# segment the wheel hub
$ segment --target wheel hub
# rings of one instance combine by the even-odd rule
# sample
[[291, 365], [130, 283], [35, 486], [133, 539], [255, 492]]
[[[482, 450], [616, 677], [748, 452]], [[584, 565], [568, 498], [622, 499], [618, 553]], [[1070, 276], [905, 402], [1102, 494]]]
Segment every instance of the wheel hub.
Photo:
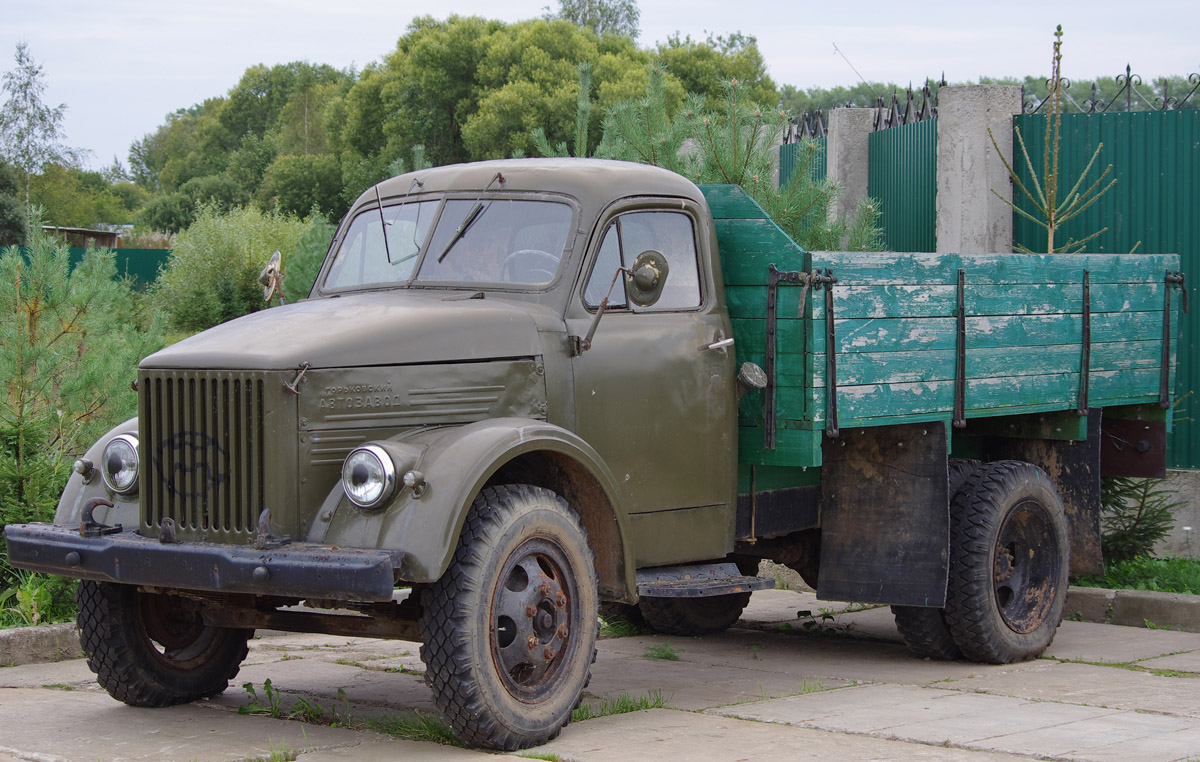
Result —
[[995, 602], [1006, 625], [1017, 633], [1030, 633], [1042, 625], [1053, 604], [1053, 588], [1062, 564], [1060, 550], [1054, 542], [1048, 542], [1054, 537], [1049, 518], [1040, 504], [1029, 500], [1014, 507], [1005, 518], [996, 539], [992, 578]]
[[510, 692], [525, 701], [538, 701], [551, 693], [569, 642], [571, 592], [561, 556], [553, 545], [542, 540], [530, 540], [521, 546], [509, 559], [502, 571], [493, 602], [492, 633], [493, 656]]

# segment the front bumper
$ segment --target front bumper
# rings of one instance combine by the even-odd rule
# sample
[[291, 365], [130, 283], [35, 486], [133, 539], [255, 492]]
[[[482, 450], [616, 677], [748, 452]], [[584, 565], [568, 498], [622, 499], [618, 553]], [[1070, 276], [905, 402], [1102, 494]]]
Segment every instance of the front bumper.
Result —
[[97, 537], [81, 537], [77, 526], [35, 523], [6, 526], [5, 531], [10, 565], [18, 568], [77, 578], [136, 585], [204, 591], [352, 601], [391, 601], [402, 553], [385, 550], [346, 548], [304, 543], [287, 544], [263, 550], [250, 545], [230, 545], [188, 542], [167, 544], [129, 532]]

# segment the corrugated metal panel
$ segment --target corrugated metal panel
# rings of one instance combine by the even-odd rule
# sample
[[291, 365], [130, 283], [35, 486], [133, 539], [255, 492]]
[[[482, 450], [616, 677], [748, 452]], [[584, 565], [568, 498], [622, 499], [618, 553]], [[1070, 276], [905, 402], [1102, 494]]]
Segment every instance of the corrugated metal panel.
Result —
[[[1104, 145], [1082, 189], [1086, 189], [1110, 163], [1118, 183], [1095, 204], [1066, 225], [1056, 237], [1060, 247], [1069, 235], [1077, 240], [1103, 228], [1109, 228], [1086, 247], [1089, 252], [1129, 252], [1140, 240], [1139, 253], [1179, 253], [1192, 304], [1197, 304], [1200, 255], [1200, 110], [1063, 115], [1060, 148], [1060, 195], [1065, 195], [1086, 167], [1097, 145]], [[1177, 398], [1190, 393], [1176, 408], [1174, 430], [1168, 442], [1168, 460], [1173, 467], [1200, 469], [1200, 352], [1200, 309], [1194, 308], [1183, 320], [1176, 388]], [[1047, 116], [1025, 114], [1014, 119], [1040, 177]], [[1014, 241], [1034, 251], [1047, 251], [1047, 231], [1018, 215], [1014, 215]], [[1019, 151], [1015, 162], [1020, 180], [1032, 189], [1028, 170]], [[1028, 201], [1020, 206], [1034, 214]]]
[[884, 230], [886, 250], [902, 252], [936, 252], [937, 120], [929, 120], [873, 132], [868, 139], [869, 154], [868, 193], [881, 203], [881, 225]]
[[806, 143], [812, 142], [815, 152], [810, 167], [810, 172], [812, 179], [817, 181], [825, 179], [827, 173], [826, 138], [822, 138], [798, 143], [785, 144], [780, 146], [780, 185], [786, 185], [789, 181], [796, 166], [802, 156], [801, 151], [805, 149]]

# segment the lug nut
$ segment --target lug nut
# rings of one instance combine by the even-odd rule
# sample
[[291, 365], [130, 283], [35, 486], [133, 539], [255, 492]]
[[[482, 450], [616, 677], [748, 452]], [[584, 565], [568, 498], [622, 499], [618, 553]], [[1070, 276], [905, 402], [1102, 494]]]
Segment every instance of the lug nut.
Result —
[[536, 634], [531, 634], [529, 637], [527, 642], [528, 648], [531, 651], [535, 650], [538, 643]]

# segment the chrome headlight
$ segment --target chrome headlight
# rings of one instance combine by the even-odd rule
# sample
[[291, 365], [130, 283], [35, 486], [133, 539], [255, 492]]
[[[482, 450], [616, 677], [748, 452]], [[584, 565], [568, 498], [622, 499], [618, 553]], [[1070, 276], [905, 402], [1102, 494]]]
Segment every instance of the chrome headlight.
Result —
[[384, 449], [376, 445], [365, 445], [354, 450], [347, 456], [342, 469], [342, 484], [347, 497], [357, 506], [364, 509], [377, 508], [391, 498], [396, 489], [396, 470], [392, 459]]
[[121, 434], [114, 437], [104, 448], [101, 471], [105, 484], [114, 492], [120, 494], [129, 494], [135, 492], [138, 486], [139, 472], [138, 440], [133, 434]]

